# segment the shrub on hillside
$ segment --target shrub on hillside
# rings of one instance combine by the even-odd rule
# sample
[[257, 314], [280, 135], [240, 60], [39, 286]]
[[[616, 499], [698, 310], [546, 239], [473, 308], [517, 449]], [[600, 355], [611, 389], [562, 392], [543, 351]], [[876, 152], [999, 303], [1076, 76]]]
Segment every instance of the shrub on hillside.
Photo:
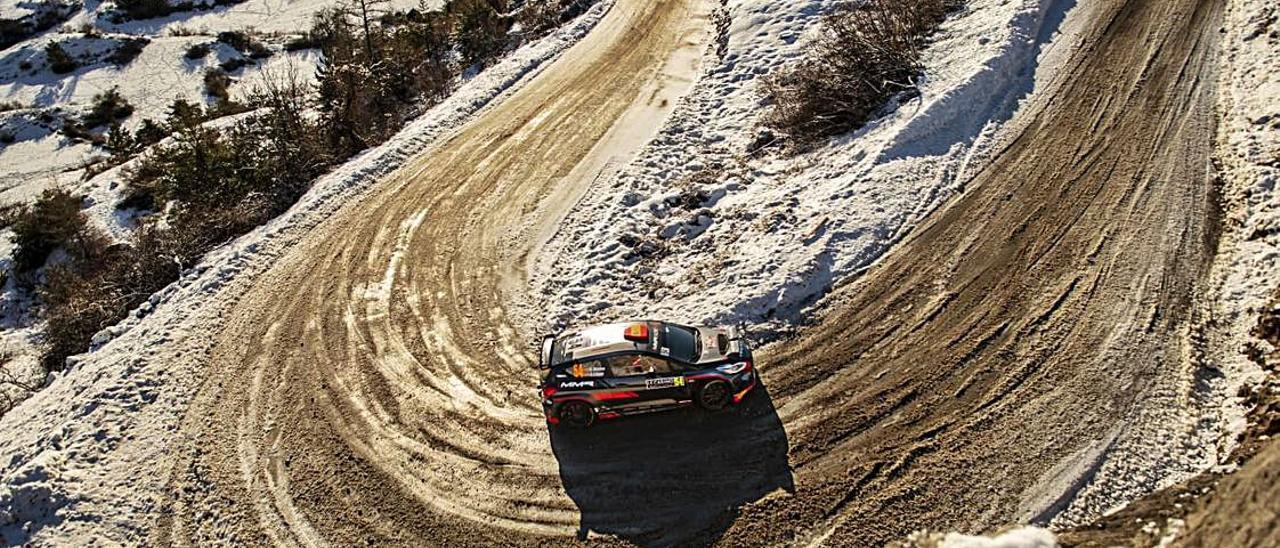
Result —
[[61, 188], [45, 190], [33, 204], [18, 206], [7, 213], [6, 224], [14, 231], [14, 272], [29, 273], [44, 265], [52, 253], [59, 248], [77, 247], [76, 240], [86, 225], [86, 220], [81, 211], [81, 198]]
[[258, 40], [256, 36], [248, 32], [242, 31], [224, 31], [217, 34], [217, 41], [226, 44], [242, 54], [254, 59], [261, 59], [269, 57], [273, 54], [267, 46]]
[[141, 124], [136, 129], [133, 136], [134, 141], [141, 147], [149, 146], [158, 142], [168, 135], [168, 131], [161, 125], [148, 118], [143, 120]]
[[127, 244], [108, 245], [106, 237], [91, 228], [83, 229], [83, 239], [91, 243], [83, 254], [66, 263], [51, 268], [46, 281], [38, 290], [44, 306], [42, 317], [47, 323], [43, 334], [45, 350], [41, 363], [48, 372], [63, 369], [67, 357], [88, 350], [93, 336], [101, 330], [122, 320], [133, 309], [177, 277], [186, 261], [192, 259], [154, 227], [143, 227], [136, 231]]
[[126, 19], [139, 20], [165, 16], [173, 12], [174, 8], [165, 0], [115, 0], [116, 6], [119, 9], [126, 15]]
[[766, 80], [764, 92], [772, 107], [764, 121], [765, 125], [786, 135], [796, 144], [804, 146], [862, 126], [896, 93], [914, 89], [921, 70], [920, 55], [929, 37], [949, 12], [956, 8], [959, 0], [868, 0], [833, 12], [823, 20], [818, 37], [805, 57], [795, 67], [785, 70]]
[[520, 34], [526, 40], [536, 38], [572, 19], [584, 13], [594, 2], [588, 0], [547, 0], [539, 2], [527, 2], [515, 14], [516, 25], [520, 28]]
[[130, 63], [141, 54], [145, 47], [150, 41], [145, 38], [130, 38], [122, 41], [108, 57], [108, 61], [118, 66], [124, 66]]
[[[265, 213], [273, 215], [296, 200], [308, 182], [328, 167], [333, 159], [324, 146], [321, 128], [305, 116], [307, 90], [297, 79], [267, 79], [267, 83], [250, 95], [250, 100], [261, 112], [228, 128], [211, 128], [201, 124], [205, 115], [202, 109], [184, 101], [176, 101], [171, 110], [169, 126], [174, 132], [171, 142], [160, 147], [138, 162], [129, 175], [127, 198], [135, 207], [145, 203], [157, 208], [172, 204], [174, 212], [229, 209], [247, 201], [264, 200], [271, 205]], [[197, 218], [208, 219], [210, 215], [199, 213]]]
[[244, 31], [233, 30], [219, 32], [216, 37], [217, 41], [226, 44], [234, 49], [238, 51], [243, 51], [248, 48], [252, 40], [248, 33]]
[[205, 69], [203, 79], [205, 94], [215, 99], [219, 104], [226, 103], [230, 101], [229, 87], [231, 83], [231, 78], [221, 68], [215, 67], [210, 67]]
[[185, 58], [193, 60], [201, 59], [208, 55], [212, 49], [209, 44], [201, 43], [192, 45], [185, 51]]
[[90, 112], [82, 118], [82, 124], [87, 128], [94, 128], [110, 124], [117, 121], [126, 119], [133, 114], [134, 108], [124, 97], [120, 95], [118, 89], [114, 87], [108, 90], [95, 95]]
[[509, 7], [505, 0], [454, 0], [446, 4], [446, 13], [457, 21], [454, 40], [465, 65], [487, 64], [503, 52], [509, 43], [507, 35], [513, 21], [511, 17], [504, 15]]
[[68, 54], [62, 46], [55, 42], [50, 42], [45, 49], [46, 56], [50, 70], [56, 74], [66, 74], [75, 70], [79, 65], [77, 61]]
[[451, 38], [454, 25], [450, 15], [440, 12], [415, 12], [388, 15], [378, 24], [364, 21], [356, 12], [338, 8], [318, 13], [309, 37], [320, 46], [324, 61], [318, 72], [318, 106], [323, 118], [330, 146], [339, 154], [349, 155], [386, 139], [403, 125], [411, 109], [423, 100], [431, 104], [443, 97], [450, 88], [456, 70], [447, 62], [455, 45]]

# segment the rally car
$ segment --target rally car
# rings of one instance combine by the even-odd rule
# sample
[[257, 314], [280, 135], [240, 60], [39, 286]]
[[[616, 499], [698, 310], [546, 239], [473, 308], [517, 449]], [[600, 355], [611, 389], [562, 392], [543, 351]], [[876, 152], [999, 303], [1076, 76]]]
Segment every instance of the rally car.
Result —
[[543, 338], [539, 366], [545, 371], [540, 388], [545, 415], [550, 424], [585, 429], [599, 421], [693, 405], [716, 411], [741, 402], [757, 384], [751, 353], [742, 328], [691, 327], [660, 321], [638, 321], [598, 326]]

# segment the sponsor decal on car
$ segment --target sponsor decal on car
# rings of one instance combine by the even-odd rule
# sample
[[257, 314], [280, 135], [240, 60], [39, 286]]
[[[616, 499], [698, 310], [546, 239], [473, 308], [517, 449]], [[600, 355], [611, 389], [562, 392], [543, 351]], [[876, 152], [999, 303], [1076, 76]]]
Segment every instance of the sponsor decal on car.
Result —
[[576, 378], [591, 377], [603, 377], [605, 373], [605, 368], [600, 365], [586, 365], [579, 363], [578, 364], [574, 364], [570, 370], [571, 375]]
[[588, 380], [586, 381], [572, 381], [564, 382], [560, 383], [560, 388], [564, 389], [583, 388], [591, 388], [595, 386], [593, 381]]
[[644, 382], [647, 389], [654, 389], [676, 387], [681, 387], [685, 386], [685, 378], [682, 376], [678, 377], [666, 377], [662, 378], [648, 379]]

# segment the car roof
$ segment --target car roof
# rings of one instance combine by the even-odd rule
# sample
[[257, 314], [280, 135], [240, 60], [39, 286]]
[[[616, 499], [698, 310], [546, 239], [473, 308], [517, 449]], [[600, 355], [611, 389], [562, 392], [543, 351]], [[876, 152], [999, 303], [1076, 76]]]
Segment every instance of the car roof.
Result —
[[[557, 355], [553, 355], [552, 364], [559, 365], [619, 352], [636, 351], [653, 351], [661, 322], [645, 321], [637, 321], [606, 324], [590, 327], [556, 337], [556, 349], [562, 351]], [[648, 342], [640, 342], [626, 338], [625, 333], [628, 327], [644, 325], [648, 331]]]

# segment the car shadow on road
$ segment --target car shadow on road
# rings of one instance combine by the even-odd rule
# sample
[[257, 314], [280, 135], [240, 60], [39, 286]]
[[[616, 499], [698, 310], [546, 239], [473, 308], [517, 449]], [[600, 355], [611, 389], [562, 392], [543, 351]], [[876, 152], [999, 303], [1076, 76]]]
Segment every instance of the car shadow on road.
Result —
[[604, 422], [584, 431], [550, 428], [550, 437], [564, 489], [581, 511], [580, 539], [592, 532], [615, 535], [637, 544], [663, 546], [690, 542], [707, 543], [719, 538], [732, 522], [740, 507], [778, 489], [795, 490], [787, 457], [788, 439], [767, 390], [760, 386], [736, 408], [715, 414], [693, 408]]

